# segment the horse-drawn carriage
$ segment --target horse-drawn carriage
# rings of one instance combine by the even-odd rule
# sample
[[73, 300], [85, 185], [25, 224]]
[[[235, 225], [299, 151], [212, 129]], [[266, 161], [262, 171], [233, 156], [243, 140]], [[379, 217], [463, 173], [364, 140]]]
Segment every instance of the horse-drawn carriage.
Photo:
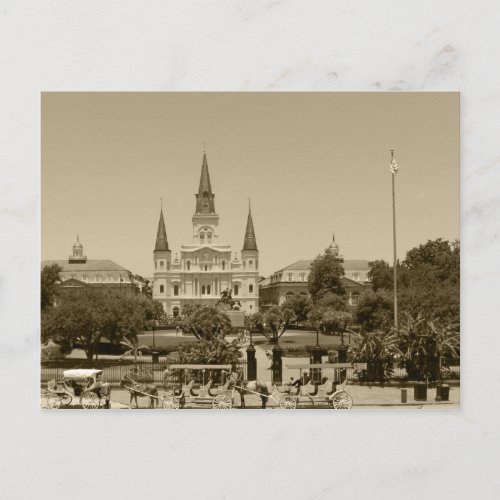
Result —
[[[210, 405], [215, 409], [232, 409], [233, 403], [234, 385], [230, 377], [226, 377], [225, 383], [213, 388], [214, 373], [220, 372], [221, 378], [230, 373], [231, 369], [231, 365], [213, 365], [181, 364], [173, 364], [165, 371], [164, 384], [168, 392], [162, 399], [162, 405], [164, 409], [176, 409], [183, 408], [186, 403], [198, 405]], [[188, 382], [188, 374], [193, 371], [202, 373], [202, 383], [198, 389], [194, 388], [195, 380], [194, 378]], [[179, 386], [169, 380], [174, 370], [179, 370], [184, 379], [184, 383]]]
[[79, 402], [84, 409], [96, 409], [101, 407], [109, 408], [111, 387], [110, 384], [101, 382], [103, 370], [91, 369], [72, 369], [63, 372], [63, 381], [50, 380], [48, 383], [46, 396], [47, 400], [47, 407], [53, 409], [70, 406], [75, 397], [79, 397]]
[[[351, 409], [353, 404], [353, 399], [345, 390], [345, 386], [347, 382], [347, 373], [344, 373], [344, 380], [340, 382], [343, 373], [348, 368], [362, 369], [365, 364], [355, 363], [333, 363], [317, 364], [305, 363], [301, 364], [286, 365], [288, 369], [298, 369], [300, 373], [298, 379], [304, 381], [303, 375], [305, 370], [317, 377], [321, 378], [321, 383], [317, 384], [312, 383], [310, 378], [303, 384], [299, 384], [296, 394], [292, 394], [292, 387], [287, 385], [287, 391], [286, 407], [292, 409], [300, 405], [324, 406], [335, 409]], [[334, 371], [335, 377], [321, 377], [321, 373], [324, 375], [325, 370]], [[339, 381], [338, 385], [335, 381]]]

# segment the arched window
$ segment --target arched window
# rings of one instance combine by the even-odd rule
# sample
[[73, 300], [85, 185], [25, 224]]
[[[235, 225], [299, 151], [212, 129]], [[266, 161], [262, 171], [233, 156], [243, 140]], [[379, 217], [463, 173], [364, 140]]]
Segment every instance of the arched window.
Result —
[[202, 285], [202, 295], [205, 295], [206, 291], [206, 289], [205, 285]]
[[191, 262], [189, 259], [186, 263], [187, 267], [188, 272], [190, 270]]
[[253, 260], [249, 260], [249, 262], [248, 265], [249, 263], [249, 268], [253, 268]]
[[211, 291], [211, 287], [209, 284], [207, 287], [207, 295], [210, 295]]
[[224, 259], [222, 262], [222, 270], [225, 270], [225, 267], [226, 263]]
[[253, 293], [253, 286], [251, 283], [249, 286], [249, 293]]
[[206, 264], [204, 267], [204, 271], [208, 271], [208, 267]]
[[179, 287], [178, 285], [174, 285], [174, 296], [178, 296], [179, 294]]
[[160, 285], [160, 293], [163, 294], [164, 292], [164, 285]]
[[209, 233], [207, 235], [208, 244], [211, 244], [212, 242], [212, 235], [213, 234]]
[[160, 268], [164, 268], [164, 262], [162, 261], [160, 261]]
[[200, 239], [200, 244], [204, 244], [204, 233], [200, 233], [199, 237]]
[[179, 316], [179, 307], [175, 306], [177, 307], [174, 307], [172, 311], [173, 313], [173, 317], [175, 317]]
[[294, 293], [290, 292], [286, 294], [286, 300], [290, 300], [294, 295]]
[[239, 291], [239, 288], [237, 284], [234, 285], [233, 295], [237, 296]]

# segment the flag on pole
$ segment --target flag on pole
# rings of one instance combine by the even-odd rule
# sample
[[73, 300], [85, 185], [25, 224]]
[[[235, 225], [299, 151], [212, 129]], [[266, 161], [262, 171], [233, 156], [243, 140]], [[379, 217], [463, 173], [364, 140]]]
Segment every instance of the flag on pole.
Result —
[[398, 173], [399, 169], [399, 168], [395, 160], [393, 158], [390, 163], [390, 169], [392, 173], [392, 174], [396, 175]]

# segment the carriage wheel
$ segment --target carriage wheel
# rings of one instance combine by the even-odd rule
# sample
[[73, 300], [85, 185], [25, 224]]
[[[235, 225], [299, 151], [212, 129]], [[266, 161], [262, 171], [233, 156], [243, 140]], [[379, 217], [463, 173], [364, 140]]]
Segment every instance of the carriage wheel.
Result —
[[218, 394], [213, 400], [212, 403], [212, 407], [215, 409], [231, 409], [232, 407], [232, 401], [230, 397], [226, 395], [222, 394]]
[[100, 404], [100, 400], [98, 395], [94, 392], [90, 391], [85, 393], [84, 393], [81, 398], [82, 405], [84, 409], [95, 409], [99, 408]]
[[66, 406], [70, 405], [73, 399], [73, 397], [69, 394], [66, 393], [61, 396], [62, 403], [65, 407]]
[[58, 409], [60, 408], [62, 403], [61, 398], [57, 395], [49, 395], [47, 398], [47, 404], [48, 408], [53, 409]]
[[162, 405], [163, 409], [179, 409], [180, 405], [179, 398], [171, 396], [165, 396], [162, 401]]
[[294, 397], [287, 395], [285, 395], [281, 397], [279, 401], [279, 405], [281, 409], [296, 409], [297, 405], [297, 401]]
[[340, 391], [340, 392], [334, 395], [331, 400], [334, 409], [351, 409], [353, 404], [353, 400], [351, 396], [346, 392], [344, 391]]

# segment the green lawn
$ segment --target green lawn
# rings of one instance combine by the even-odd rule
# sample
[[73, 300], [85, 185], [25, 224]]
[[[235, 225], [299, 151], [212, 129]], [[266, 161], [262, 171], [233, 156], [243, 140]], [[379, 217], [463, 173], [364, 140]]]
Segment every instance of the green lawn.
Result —
[[[316, 331], [289, 330], [283, 334], [279, 341], [283, 347], [296, 345], [315, 346], [316, 344]], [[336, 350], [341, 344], [340, 336], [321, 334], [320, 332], [319, 339], [319, 346], [326, 350]], [[257, 345], [268, 345], [271, 349], [273, 344], [270, 344], [267, 338], [262, 335], [253, 335], [253, 342]], [[348, 335], [344, 335], [344, 343], [348, 346], [349, 337]]]
[[[316, 345], [316, 332], [312, 331], [294, 330], [287, 330], [280, 339], [280, 344], [284, 346], [301, 345], [312, 346]], [[175, 336], [175, 332], [167, 332], [160, 331], [155, 333], [155, 346], [166, 348], [169, 350], [173, 350], [180, 345], [195, 341], [195, 337], [191, 335], [179, 336]], [[320, 346], [326, 350], [335, 349], [341, 344], [340, 336], [321, 334], [320, 332], [319, 339]], [[151, 332], [146, 332], [138, 336], [139, 340], [139, 344], [153, 346], [153, 338]], [[273, 346], [264, 335], [258, 334], [253, 334], [253, 343], [257, 345], [268, 345], [270, 349]], [[344, 339], [345, 344], [348, 344], [349, 336], [345, 334]]]

